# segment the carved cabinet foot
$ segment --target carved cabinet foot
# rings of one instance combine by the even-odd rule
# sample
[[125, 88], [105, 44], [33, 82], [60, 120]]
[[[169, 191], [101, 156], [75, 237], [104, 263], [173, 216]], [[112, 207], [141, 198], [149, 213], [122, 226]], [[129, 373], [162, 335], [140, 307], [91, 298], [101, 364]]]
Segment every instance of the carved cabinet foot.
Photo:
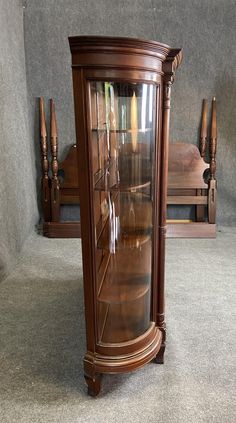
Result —
[[157, 364], [164, 364], [164, 356], [165, 348], [165, 344], [162, 344], [159, 351], [158, 352], [154, 360]]
[[88, 393], [89, 395], [94, 397], [98, 395], [100, 391], [101, 387], [101, 375], [99, 374], [95, 374], [94, 377], [90, 377], [86, 375], [84, 376], [87, 384], [88, 389]]

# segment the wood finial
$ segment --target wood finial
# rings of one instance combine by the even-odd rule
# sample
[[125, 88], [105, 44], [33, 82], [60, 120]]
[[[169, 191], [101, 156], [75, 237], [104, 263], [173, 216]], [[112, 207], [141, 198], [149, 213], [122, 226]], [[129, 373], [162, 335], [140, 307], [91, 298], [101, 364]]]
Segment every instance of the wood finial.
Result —
[[55, 105], [53, 99], [50, 99], [50, 118], [51, 116], [50, 123], [50, 134], [51, 138], [56, 138], [58, 137], [57, 128], [56, 116], [55, 109]]
[[43, 97], [40, 97], [39, 101], [40, 115], [40, 134], [41, 138], [46, 138], [47, 135], [46, 126], [45, 112], [44, 107], [44, 101]]
[[216, 109], [216, 99], [217, 98], [213, 97], [212, 102], [212, 108], [211, 125], [211, 138], [217, 139], [217, 126]]
[[202, 158], [205, 159], [206, 150], [207, 142], [207, 115], [208, 109], [207, 100], [205, 99], [203, 99], [202, 106], [202, 116], [201, 123], [200, 142], [200, 153]]

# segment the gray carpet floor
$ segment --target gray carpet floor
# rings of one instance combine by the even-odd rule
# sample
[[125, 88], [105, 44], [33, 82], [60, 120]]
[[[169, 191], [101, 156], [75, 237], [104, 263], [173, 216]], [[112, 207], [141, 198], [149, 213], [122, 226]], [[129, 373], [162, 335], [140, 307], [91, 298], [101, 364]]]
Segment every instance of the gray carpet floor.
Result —
[[217, 240], [167, 240], [166, 300], [167, 330], [167, 346], [164, 366], [151, 363], [142, 369], [130, 374], [104, 377], [100, 396], [94, 399], [87, 396], [83, 375], [82, 360], [85, 349], [85, 335], [83, 311], [81, 244], [79, 240], [50, 240], [34, 234], [28, 239], [14, 271], [0, 284], [0, 423], [54, 422], [73, 423], [79, 422], [152, 423], [208, 423], [236, 422], [235, 397], [235, 331], [236, 229], [224, 227], [217, 235]]

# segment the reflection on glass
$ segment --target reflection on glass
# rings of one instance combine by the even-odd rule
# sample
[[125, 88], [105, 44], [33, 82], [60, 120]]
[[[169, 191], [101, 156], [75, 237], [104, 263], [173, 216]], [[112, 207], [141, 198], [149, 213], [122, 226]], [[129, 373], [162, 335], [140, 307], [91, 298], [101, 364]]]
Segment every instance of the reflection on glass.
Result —
[[90, 83], [91, 105], [91, 143], [94, 184], [94, 215], [96, 231], [97, 300], [98, 328], [98, 341], [105, 343], [113, 343], [129, 341], [143, 334], [148, 328], [150, 324], [150, 297], [152, 273], [153, 180], [154, 166], [154, 144], [155, 132], [154, 123], [156, 96], [156, 90], [154, 85], [141, 83], [126, 83], [94, 81]]

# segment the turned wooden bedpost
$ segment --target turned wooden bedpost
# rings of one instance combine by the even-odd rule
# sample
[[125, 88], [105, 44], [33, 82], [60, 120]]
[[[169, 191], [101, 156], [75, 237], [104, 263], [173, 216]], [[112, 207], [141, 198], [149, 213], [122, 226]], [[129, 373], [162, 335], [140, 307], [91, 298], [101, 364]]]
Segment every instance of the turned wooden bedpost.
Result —
[[216, 176], [215, 178], [216, 170], [216, 159], [217, 137], [217, 130], [216, 107], [216, 100], [213, 96], [212, 103], [211, 123], [210, 134], [210, 149], [209, 153], [210, 157], [210, 178], [209, 182], [208, 205], [208, 213], [209, 223], [215, 223], [216, 215]]
[[[203, 99], [202, 104], [201, 126], [200, 133], [200, 137], [199, 148], [200, 154], [204, 161], [205, 161], [206, 157], [207, 143], [207, 116], [208, 108], [207, 99]], [[196, 212], [196, 221], [199, 222], [204, 222], [205, 218], [205, 207], [202, 205], [197, 205], [195, 206]], [[200, 196], [202, 195], [202, 191], [201, 189], [197, 189], [195, 194]]]
[[201, 123], [200, 142], [200, 150], [201, 158], [202, 156], [205, 161], [206, 148], [207, 144], [207, 113], [208, 109], [207, 100], [205, 99], [203, 99], [202, 106], [202, 116]]
[[42, 172], [43, 174], [41, 179], [42, 193], [42, 199], [43, 211], [44, 221], [47, 222], [51, 220], [50, 201], [50, 181], [48, 173], [49, 169], [48, 152], [47, 133], [46, 128], [46, 123], [44, 105], [44, 101], [43, 97], [40, 97], [39, 102], [39, 106], [40, 128], [40, 140], [41, 154]]
[[51, 165], [52, 174], [51, 189], [51, 205], [52, 221], [59, 221], [60, 216], [59, 197], [59, 190], [58, 167], [58, 146], [57, 125], [56, 120], [55, 107], [53, 99], [50, 99], [50, 130], [51, 150], [51, 154], [52, 158]]

